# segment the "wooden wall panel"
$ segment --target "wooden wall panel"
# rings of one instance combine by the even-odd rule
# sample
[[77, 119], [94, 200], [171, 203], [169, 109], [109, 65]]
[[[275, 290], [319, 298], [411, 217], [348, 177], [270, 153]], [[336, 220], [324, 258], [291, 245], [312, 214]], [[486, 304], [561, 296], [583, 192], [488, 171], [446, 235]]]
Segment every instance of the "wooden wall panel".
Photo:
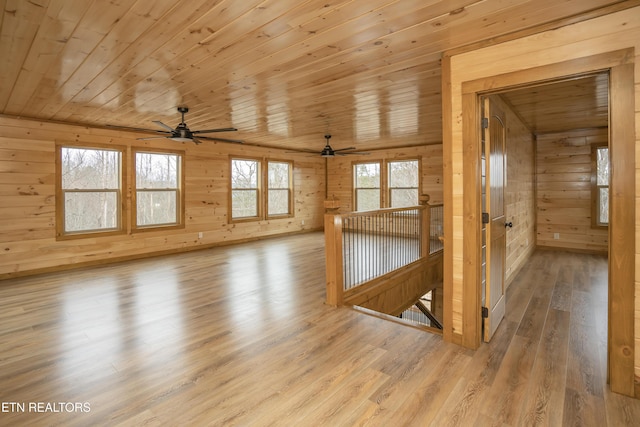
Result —
[[430, 195], [430, 203], [442, 203], [443, 199], [442, 181], [443, 165], [442, 144], [429, 145], [381, 151], [372, 151], [370, 155], [353, 155], [336, 157], [327, 159], [328, 177], [328, 198], [334, 197], [341, 201], [341, 212], [349, 212], [353, 210], [352, 202], [353, 196], [353, 170], [352, 166], [354, 162], [372, 162], [388, 160], [421, 158], [422, 188], [422, 193]]
[[592, 252], [608, 252], [608, 229], [591, 227], [591, 144], [607, 144], [608, 136], [607, 128], [537, 135], [536, 169], [538, 186], [537, 191], [537, 246], [568, 249]]
[[[167, 140], [138, 141], [135, 134], [119, 131], [89, 128], [0, 117], [0, 246], [2, 250], [0, 261], [0, 278], [68, 267], [75, 264], [97, 263], [169, 252], [188, 250], [287, 233], [294, 233], [322, 229], [325, 180], [324, 159], [294, 154], [288, 154], [283, 151], [239, 144], [207, 143], [199, 145], [177, 143]], [[185, 225], [183, 229], [148, 231], [138, 233], [57, 241], [55, 235], [55, 141], [108, 144], [131, 147], [160, 148], [176, 148], [185, 150]], [[232, 224], [228, 223], [229, 155], [237, 155], [294, 160], [293, 174], [295, 198], [294, 217]], [[130, 199], [131, 195], [124, 191], [123, 195]]]
[[[635, 185], [636, 207], [640, 207], [640, 152], [637, 148], [640, 144], [640, 21], [634, 18], [640, 15], [640, 6], [547, 31], [479, 49], [446, 56], [444, 62], [447, 66], [447, 75], [443, 75], [443, 93], [447, 94], [448, 99], [443, 99], [443, 148], [448, 161], [445, 167], [446, 181], [452, 183], [444, 195], [445, 205], [451, 203], [451, 215], [452, 241], [445, 240], [445, 265], [452, 268], [445, 268], [445, 286], [450, 286], [453, 297], [452, 320], [453, 327], [459, 332], [465, 318], [464, 301], [457, 300], [475, 287], [467, 282], [464, 273], [464, 247], [460, 244], [466, 237], [462, 226], [465, 215], [464, 206], [459, 203], [461, 190], [465, 175], [461, 154], [464, 150], [463, 129], [463, 85], [467, 82], [481, 82], [486, 90], [494, 89], [499, 85], [493, 84], [499, 77], [502, 86], [522, 83], [524, 73], [529, 80], [558, 77], [568, 73], [565, 64], [569, 61], [582, 61], [583, 68], [593, 67], [589, 71], [603, 69], [603, 65], [592, 63], [593, 58], [603, 63], [605, 68], [616, 61], [627, 61], [634, 64], [635, 94], [635, 119], [631, 126], [636, 132], [629, 137], [636, 140], [636, 155], [635, 159], [636, 181]], [[640, 269], [640, 218], [635, 212], [635, 229], [636, 245], [631, 251], [635, 256], [635, 296], [640, 295], [640, 279], [637, 273]], [[640, 297], [636, 297], [635, 310], [635, 376], [640, 379]], [[582, 198], [586, 188], [580, 183], [572, 183], [572, 197]], [[563, 190], [555, 188], [547, 183], [539, 183], [536, 188], [554, 195]], [[540, 70], [546, 72], [544, 76], [540, 74]], [[512, 75], [517, 78], [509, 80]], [[624, 58], [619, 57], [624, 52]]]

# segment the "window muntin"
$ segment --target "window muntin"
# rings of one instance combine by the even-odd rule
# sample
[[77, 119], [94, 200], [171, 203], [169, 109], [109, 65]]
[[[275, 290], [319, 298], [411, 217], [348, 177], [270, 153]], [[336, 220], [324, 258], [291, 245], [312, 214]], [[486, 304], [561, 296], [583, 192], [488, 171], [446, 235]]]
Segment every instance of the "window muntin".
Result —
[[291, 166], [289, 162], [282, 162], [268, 161], [267, 192], [268, 196], [267, 198], [268, 216], [274, 216], [291, 215]]
[[135, 223], [137, 228], [177, 225], [181, 224], [181, 203], [182, 183], [181, 181], [182, 155], [175, 153], [143, 152], [135, 152], [135, 190], [136, 194], [135, 211]]
[[61, 146], [59, 150], [61, 202], [58, 206], [61, 211], [58, 215], [58, 234], [63, 235], [113, 231], [117, 231], [122, 228], [121, 221], [122, 154], [121, 150]]
[[592, 192], [593, 201], [592, 218], [592, 222], [595, 227], [607, 227], [609, 222], [609, 193], [610, 171], [609, 151], [607, 145], [602, 145], [593, 147], [592, 154], [592, 162], [594, 166], [592, 173], [592, 181], [593, 185]]
[[354, 165], [354, 178], [355, 208], [356, 211], [363, 211], [380, 209], [381, 205], [381, 197], [380, 162], [372, 163], [359, 163]]
[[259, 217], [259, 188], [260, 162], [256, 160], [244, 159], [231, 159], [231, 219], [238, 219], [255, 218]]
[[419, 193], [419, 169], [417, 160], [404, 160], [400, 161], [392, 161], [388, 162], [388, 179], [389, 207], [396, 208], [411, 206], [416, 206], [420, 203], [418, 199]]

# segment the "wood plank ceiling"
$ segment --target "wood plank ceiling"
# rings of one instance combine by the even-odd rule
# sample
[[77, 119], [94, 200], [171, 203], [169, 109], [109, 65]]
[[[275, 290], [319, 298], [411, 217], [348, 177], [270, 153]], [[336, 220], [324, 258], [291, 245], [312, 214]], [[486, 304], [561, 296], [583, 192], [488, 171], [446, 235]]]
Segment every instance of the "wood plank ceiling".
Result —
[[520, 117], [534, 134], [551, 133], [577, 129], [604, 128], [608, 127], [609, 82], [607, 72], [536, 86], [518, 89], [502, 93], [503, 98], [518, 112]]
[[0, 58], [0, 114], [102, 127], [109, 124], [154, 129], [153, 119], [175, 126], [179, 121], [178, 104], [191, 108], [185, 120], [192, 130], [234, 126], [239, 132], [220, 135], [260, 145], [285, 148], [322, 149], [325, 132], [333, 133], [333, 148], [352, 146], [368, 149], [437, 143], [441, 141], [441, 79], [440, 60], [442, 52], [484, 41], [491, 42], [544, 25], [568, 24], [586, 16], [633, 7], [639, 1], [583, 0], [415, 0], [240, 0], [0, 0]]

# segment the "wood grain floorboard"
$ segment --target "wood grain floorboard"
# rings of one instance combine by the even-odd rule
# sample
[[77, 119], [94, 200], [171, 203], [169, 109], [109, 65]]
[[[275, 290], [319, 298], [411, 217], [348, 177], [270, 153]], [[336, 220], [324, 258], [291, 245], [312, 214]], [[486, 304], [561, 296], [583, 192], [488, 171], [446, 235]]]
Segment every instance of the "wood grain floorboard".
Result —
[[[442, 341], [442, 337], [349, 308], [335, 308], [325, 305], [323, 234], [311, 233], [182, 254], [2, 281], [0, 286], [0, 426], [203, 426], [515, 426], [527, 425], [640, 426], [640, 401], [611, 393], [606, 384], [607, 257], [538, 250], [519, 272], [507, 290], [506, 315], [491, 342], [473, 351]], [[90, 412], [29, 412], [29, 403], [88, 403]], [[8, 410], [11, 403], [27, 405], [24, 411]]]

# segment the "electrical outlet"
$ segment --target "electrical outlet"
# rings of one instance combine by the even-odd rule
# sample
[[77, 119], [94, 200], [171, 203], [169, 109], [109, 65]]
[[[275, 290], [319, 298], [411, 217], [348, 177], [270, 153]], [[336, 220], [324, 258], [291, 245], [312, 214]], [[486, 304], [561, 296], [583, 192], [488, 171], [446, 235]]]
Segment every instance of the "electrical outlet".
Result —
[[301, 220], [301, 225], [305, 225], [305, 220]]
[[529, 241], [527, 237], [525, 240], [525, 247], [528, 247], [529, 245]]
[[198, 239], [202, 239], [203, 237], [203, 232], [199, 232], [198, 235]]
[[560, 234], [558, 233], [554, 233], [554, 240], [556, 240], [560, 239]]

